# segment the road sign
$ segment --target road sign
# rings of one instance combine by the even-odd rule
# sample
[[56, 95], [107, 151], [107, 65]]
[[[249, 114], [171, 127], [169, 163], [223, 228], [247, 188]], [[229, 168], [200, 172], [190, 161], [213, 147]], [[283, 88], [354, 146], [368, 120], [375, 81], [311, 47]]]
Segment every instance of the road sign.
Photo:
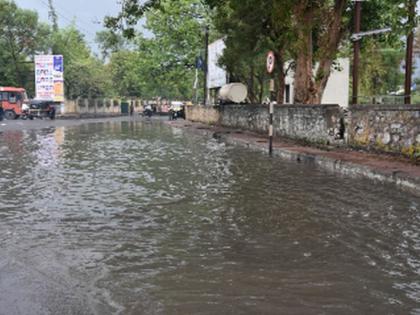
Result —
[[273, 51], [270, 51], [267, 56], [267, 71], [269, 74], [273, 73], [273, 72], [275, 68], [275, 55]]

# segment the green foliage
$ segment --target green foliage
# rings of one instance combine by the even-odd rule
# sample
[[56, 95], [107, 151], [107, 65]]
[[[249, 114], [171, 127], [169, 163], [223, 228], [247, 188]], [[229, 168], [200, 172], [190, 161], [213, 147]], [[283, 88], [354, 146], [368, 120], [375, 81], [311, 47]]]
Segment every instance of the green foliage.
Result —
[[109, 64], [115, 86], [118, 93], [127, 95], [148, 97], [164, 97], [172, 99], [191, 99], [193, 95], [193, 83], [195, 76], [195, 59], [201, 52], [204, 45], [203, 27], [208, 21], [208, 15], [206, 7], [198, 0], [182, 0], [178, 1], [162, 0], [158, 7], [149, 9], [146, 14], [146, 28], [152, 35], [149, 39], [137, 34], [134, 40], [136, 49], [132, 51], [124, 50], [112, 53]]
[[0, 85], [25, 86], [31, 94], [34, 90], [33, 66], [30, 62], [31, 58], [36, 52], [43, 51], [47, 46], [47, 41], [44, 39], [49, 37], [49, 30], [48, 26], [38, 22], [38, 17], [36, 13], [28, 10], [23, 10], [17, 7], [15, 3], [7, 0], [0, 0], [0, 46], [2, 49], [0, 51]]
[[92, 56], [91, 52], [81, 33], [73, 25], [63, 29], [58, 28], [57, 16], [49, 0], [53, 21], [53, 29], [39, 21], [36, 12], [18, 8], [14, 2], [6, 0], [0, 0], [0, 48], [0, 86], [20, 86], [26, 88], [30, 96], [34, 96], [35, 92], [34, 71], [34, 56], [38, 54], [45, 54], [50, 52], [64, 55], [65, 79], [65, 87], [66, 97], [73, 98], [88, 96], [105, 96], [113, 93], [111, 76], [102, 62]]
[[113, 93], [111, 77], [109, 73], [101, 61], [92, 56], [91, 52], [84, 39], [84, 36], [78, 31], [74, 25], [72, 25], [64, 29], [60, 29], [52, 34], [50, 40], [50, 44], [53, 49], [53, 54], [60, 54], [64, 56], [65, 79], [65, 87], [66, 97], [70, 99], [74, 99], [78, 97], [86, 97], [109, 96]]
[[127, 40], [123, 36], [118, 33], [107, 30], [97, 32], [95, 41], [98, 43], [101, 50], [102, 57], [105, 59], [109, 57], [112, 54], [125, 49], [127, 45]]
[[120, 51], [112, 54], [108, 65], [115, 90], [118, 95], [139, 97], [143, 95], [146, 89], [146, 86], [144, 78], [143, 71], [146, 70], [140, 63], [140, 55], [138, 52], [128, 51]]
[[404, 51], [391, 48], [385, 48], [379, 43], [371, 40], [365, 42], [365, 48], [362, 56], [361, 71], [361, 95], [370, 97], [382, 95], [386, 95], [392, 92], [398, 91], [404, 82], [404, 75], [400, 70], [401, 61], [404, 57]]

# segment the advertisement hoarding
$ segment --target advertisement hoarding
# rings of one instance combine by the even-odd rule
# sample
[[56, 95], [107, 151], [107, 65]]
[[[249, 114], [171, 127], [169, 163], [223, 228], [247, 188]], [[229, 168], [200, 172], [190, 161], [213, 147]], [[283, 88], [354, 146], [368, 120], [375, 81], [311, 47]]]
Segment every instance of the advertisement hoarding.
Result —
[[39, 55], [35, 57], [35, 71], [36, 93], [36, 99], [42, 100], [46, 100], [58, 102], [64, 102], [64, 61], [62, 55]]
[[219, 88], [227, 84], [227, 74], [225, 70], [219, 66], [219, 60], [223, 53], [226, 47], [225, 43], [223, 39], [219, 39], [209, 45], [208, 50], [209, 55], [208, 56], [208, 89]]

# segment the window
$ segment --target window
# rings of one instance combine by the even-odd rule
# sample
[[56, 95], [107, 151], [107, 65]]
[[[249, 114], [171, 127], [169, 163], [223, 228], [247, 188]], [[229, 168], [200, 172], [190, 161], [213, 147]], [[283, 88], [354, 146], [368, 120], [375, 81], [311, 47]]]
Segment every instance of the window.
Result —
[[17, 101], [17, 93], [13, 92], [10, 92], [9, 95], [9, 102], [12, 103], [16, 103]]
[[8, 92], [0, 92], [0, 101], [8, 101]]

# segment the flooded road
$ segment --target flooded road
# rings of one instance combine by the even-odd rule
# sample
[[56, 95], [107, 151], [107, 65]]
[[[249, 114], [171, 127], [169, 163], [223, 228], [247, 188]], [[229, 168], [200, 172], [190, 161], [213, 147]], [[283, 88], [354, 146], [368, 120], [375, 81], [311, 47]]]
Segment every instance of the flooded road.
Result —
[[392, 186], [378, 185], [370, 181], [347, 179], [302, 165], [269, 158], [262, 154], [231, 146], [158, 123], [126, 122], [122, 121], [49, 128], [41, 130], [9, 130], [0, 135], [0, 314], [305, 314], [420, 314], [420, 198], [398, 191]]

